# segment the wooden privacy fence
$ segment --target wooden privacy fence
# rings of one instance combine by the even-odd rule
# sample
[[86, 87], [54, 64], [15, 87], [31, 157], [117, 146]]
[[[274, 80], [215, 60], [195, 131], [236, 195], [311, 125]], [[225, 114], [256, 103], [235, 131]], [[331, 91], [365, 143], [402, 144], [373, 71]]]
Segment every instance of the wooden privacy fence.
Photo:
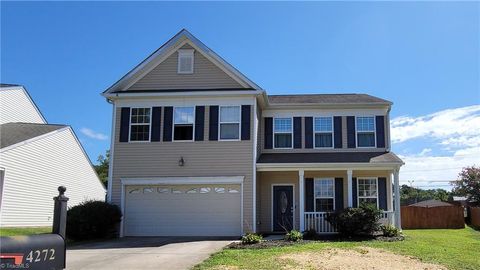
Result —
[[477, 226], [480, 227], [480, 207], [472, 207], [470, 208], [471, 218], [471, 223], [473, 226]]
[[408, 206], [403, 206], [401, 209], [401, 221], [403, 229], [458, 229], [465, 228], [463, 207], [459, 206], [422, 207]]

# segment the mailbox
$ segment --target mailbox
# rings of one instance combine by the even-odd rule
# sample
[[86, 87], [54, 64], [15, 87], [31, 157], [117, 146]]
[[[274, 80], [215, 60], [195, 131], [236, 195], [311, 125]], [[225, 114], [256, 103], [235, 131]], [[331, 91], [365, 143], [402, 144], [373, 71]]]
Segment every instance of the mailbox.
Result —
[[58, 188], [59, 196], [54, 197], [54, 219], [51, 234], [45, 234], [25, 236], [0, 237], [0, 269], [20, 269], [43, 270], [53, 270], [64, 269], [66, 266], [66, 249], [65, 238], [66, 224], [67, 204], [68, 198], [63, 195], [66, 190], [64, 186]]
[[39, 234], [41, 235], [2, 237], [1, 239], [0, 252], [0, 269], [43, 269], [48, 270], [65, 269], [65, 242], [62, 236], [55, 234]]

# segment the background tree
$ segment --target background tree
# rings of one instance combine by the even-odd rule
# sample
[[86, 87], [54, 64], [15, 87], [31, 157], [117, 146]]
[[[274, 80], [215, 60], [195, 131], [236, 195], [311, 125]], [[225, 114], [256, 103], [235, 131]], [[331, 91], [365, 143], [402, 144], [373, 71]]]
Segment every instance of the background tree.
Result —
[[459, 173], [458, 180], [451, 183], [454, 186], [453, 191], [456, 195], [459, 195], [467, 197], [467, 200], [472, 203], [480, 204], [480, 167], [472, 166], [463, 168], [461, 172]]
[[427, 200], [432, 200], [432, 199], [436, 200], [447, 201], [449, 200], [450, 192], [443, 189], [431, 189], [425, 190], [406, 185], [402, 185], [400, 189], [400, 195], [401, 205], [408, 205], [419, 202]]
[[110, 157], [110, 152], [111, 151], [107, 150], [105, 156], [101, 155], [99, 155], [98, 160], [97, 158], [98, 164], [96, 165], [94, 165], [94, 167], [100, 179], [105, 186], [107, 186], [108, 182], [109, 161]]

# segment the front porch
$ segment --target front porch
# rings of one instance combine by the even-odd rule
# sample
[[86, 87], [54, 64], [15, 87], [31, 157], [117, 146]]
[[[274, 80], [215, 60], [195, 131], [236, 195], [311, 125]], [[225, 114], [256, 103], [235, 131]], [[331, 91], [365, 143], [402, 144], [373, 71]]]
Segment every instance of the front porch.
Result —
[[[283, 232], [290, 229], [294, 229], [302, 231], [313, 229], [318, 233], [335, 233], [335, 228], [326, 221], [327, 213], [350, 207], [356, 207], [363, 202], [376, 203], [378, 208], [382, 210], [381, 223], [393, 225], [401, 229], [400, 223], [399, 178], [399, 166], [390, 166], [374, 167], [370, 166], [343, 168], [322, 167], [316, 166], [290, 168], [286, 166], [280, 167], [257, 166], [256, 195], [256, 231], [262, 233]], [[287, 192], [286, 196], [281, 197], [282, 192]]]

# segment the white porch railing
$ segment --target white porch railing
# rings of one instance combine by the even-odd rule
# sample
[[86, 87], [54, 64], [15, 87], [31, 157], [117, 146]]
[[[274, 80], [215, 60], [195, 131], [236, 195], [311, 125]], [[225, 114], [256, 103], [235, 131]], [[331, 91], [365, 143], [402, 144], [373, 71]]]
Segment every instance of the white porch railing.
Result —
[[[314, 229], [318, 233], [335, 233], [336, 231], [335, 229], [326, 219], [328, 212], [305, 212], [305, 218], [304, 222], [305, 226], [305, 230], [309, 230]], [[394, 225], [394, 211], [382, 211], [381, 216], [379, 222], [384, 225]]]

